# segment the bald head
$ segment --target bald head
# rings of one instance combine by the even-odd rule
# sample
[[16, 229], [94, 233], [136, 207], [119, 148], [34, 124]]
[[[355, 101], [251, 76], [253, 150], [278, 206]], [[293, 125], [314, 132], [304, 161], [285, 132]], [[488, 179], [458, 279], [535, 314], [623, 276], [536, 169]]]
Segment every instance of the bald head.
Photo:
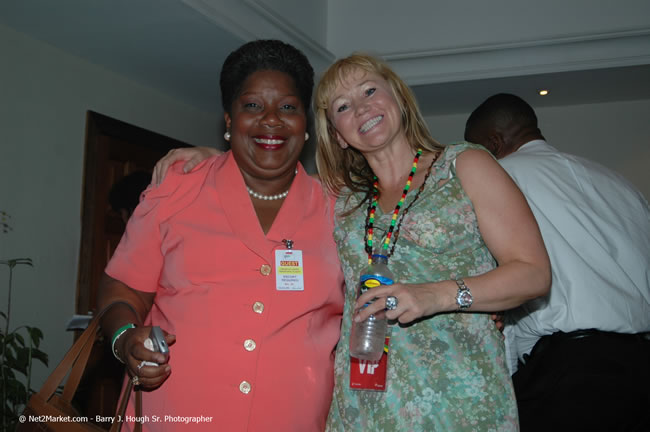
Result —
[[537, 124], [537, 117], [532, 107], [522, 99], [517, 96], [510, 94], [501, 93], [488, 98], [472, 112], [466, 123], [464, 138], [467, 141], [480, 144], [487, 148], [492, 154], [499, 159], [515, 151], [522, 145], [534, 139], [543, 139]]

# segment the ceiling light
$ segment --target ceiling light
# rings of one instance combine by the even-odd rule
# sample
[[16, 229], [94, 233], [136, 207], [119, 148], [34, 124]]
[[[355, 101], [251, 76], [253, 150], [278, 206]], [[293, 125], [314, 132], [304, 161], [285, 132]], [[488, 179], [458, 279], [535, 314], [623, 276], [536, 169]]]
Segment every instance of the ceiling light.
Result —
[[538, 91], [539, 95], [541, 96], [545, 96], [549, 94], [549, 90], [545, 89], [542, 89]]

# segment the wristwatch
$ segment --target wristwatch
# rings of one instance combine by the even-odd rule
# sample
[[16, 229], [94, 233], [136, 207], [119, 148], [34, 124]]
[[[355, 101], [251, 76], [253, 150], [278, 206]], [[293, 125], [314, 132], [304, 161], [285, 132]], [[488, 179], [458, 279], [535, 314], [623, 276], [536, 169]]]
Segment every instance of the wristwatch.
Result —
[[466, 285], [462, 278], [455, 281], [458, 286], [458, 290], [456, 298], [456, 302], [458, 306], [458, 310], [466, 310], [471, 306], [473, 302], [473, 298], [471, 293], [469, 289]]

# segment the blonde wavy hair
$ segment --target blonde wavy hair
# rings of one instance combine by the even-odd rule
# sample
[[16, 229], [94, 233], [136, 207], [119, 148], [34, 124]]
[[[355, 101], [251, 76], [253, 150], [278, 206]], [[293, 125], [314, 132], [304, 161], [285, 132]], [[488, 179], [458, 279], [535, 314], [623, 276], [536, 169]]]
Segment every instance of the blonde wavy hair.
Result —
[[316, 162], [321, 181], [331, 193], [338, 195], [346, 185], [352, 192], [366, 192], [370, 196], [373, 177], [373, 173], [364, 156], [353, 147], [341, 148], [336, 137], [336, 131], [328, 116], [329, 102], [337, 86], [344, 81], [353, 73], [359, 71], [376, 74], [387, 80], [400, 109], [403, 129], [409, 144], [414, 151], [421, 147], [426, 152], [435, 152], [444, 148], [432, 137], [427, 127], [412, 91], [404, 81], [382, 60], [364, 53], [355, 53], [347, 57], [338, 60], [325, 71], [316, 89], [314, 101], [315, 119], [315, 128], [318, 142], [316, 154]]

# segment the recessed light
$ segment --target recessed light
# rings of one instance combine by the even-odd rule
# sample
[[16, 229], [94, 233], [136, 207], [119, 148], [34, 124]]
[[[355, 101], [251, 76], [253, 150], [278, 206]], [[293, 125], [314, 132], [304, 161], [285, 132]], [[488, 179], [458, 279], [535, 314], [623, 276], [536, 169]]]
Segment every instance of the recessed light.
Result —
[[549, 90], [545, 89], [542, 89], [538, 91], [539, 95], [541, 96], [545, 96], [549, 94]]

